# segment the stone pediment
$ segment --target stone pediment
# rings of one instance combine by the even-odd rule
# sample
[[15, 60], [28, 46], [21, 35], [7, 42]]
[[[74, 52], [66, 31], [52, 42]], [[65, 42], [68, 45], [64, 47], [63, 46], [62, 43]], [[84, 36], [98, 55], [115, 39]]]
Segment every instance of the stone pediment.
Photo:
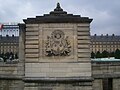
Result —
[[87, 17], [82, 17], [79, 15], [67, 14], [67, 13], [65, 10], [64, 12], [62, 8], [61, 8], [59, 3], [57, 3], [57, 5], [55, 9], [53, 10], [55, 11], [51, 11], [49, 14], [45, 14], [42, 16], [37, 16], [34, 18], [28, 18], [23, 20], [26, 24], [30, 24], [43, 23], [91, 23], [92, 19], [90, 19]]

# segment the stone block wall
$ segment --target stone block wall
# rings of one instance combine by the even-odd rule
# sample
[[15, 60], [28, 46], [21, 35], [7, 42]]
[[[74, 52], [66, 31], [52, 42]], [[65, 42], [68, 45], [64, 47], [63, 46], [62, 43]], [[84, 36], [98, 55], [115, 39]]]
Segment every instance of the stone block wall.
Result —
[[96, 61], [92, 62], [92, 74], [94, 79], [93, 84], [93, 90], [103, 90], [103, 86], [105, 86], [105, 84], [106, 83], [103, 83], [104, 80], [109, 79], [107, 80], [111, 79], [111, 82], [108, 82], [112, 84], [112, 86], [109, 84], [107, 82], [106, 85], [107, 83], [108, 85], [108, 87], [112, 87], [112, 88], [112, 90], [120, 90], [120, 83], [119, 85], [120, 81], [120, 62], [112, 61], [105, 61], [107, 62], [103, 61], [97, 61], [95, 62]]
[[[47, 83], [41, 82], [43, 83], [25, 83], [25, 89], [23, 90], [92, 90], [91, 85], [91, 83], [87, 82], [89, 83], [82, 82], [81, 84], [79, 83], [71, 83], [73, 82], [69, 83], [65, 82], [66, 83]], [[83, 86], [86, 85], [86, 87]]]
[[102, 79], [94, 79], [93, 84], [93, 90], [103, 90]]
[[117, 79], [113, 79], [113, 90], [120, 90], [120, 78], [115, 78]]
[[13, 80], [0, 80], [0, 90], [23, 90], [24, 88], [23, 89], [24, 85], [23, 82], [20, 80], [15, 80], [11, 79]]
[[[47, 77], [91, 77], [91, 69], [90, 52], [90, 39], [89, 24], [73, 24], [67, 23], [69, 24], [63, 23], [59, 24], [55, 23], [56, 24], [26, 24], [25, 45], [25, 77], [40, 77], [38, 78]], [[63, 39], [65, 39], [67, 36], [71, 47], [70, 50], [70, 55], [66, 56], [46, 56], [46, 42], [48, 41], [48, 37], [51, 37], [55, 31], [59, 31], [64, 33], [64, 35], [65, 35]], [[53, 49], [55, 49], [54, 47]]]
[[[87, 77], [91, 76], [91, 71], [90, 67], [91, 69], [89, 62], [88, 64], [82, 63], [26, 63], [25, 68], [26, 68], [25, 71], [26, 69], [25, 73], [26, 77], [42, 77], [40, 78], [44, 77], [48, 78], [46, 77], [74, 77], [74, 76], [78, 77], [82, 76], [80, 77]], [[90, 69], [85, 69], [88, 68]]]
[[[24, 47], [25, 55], [25, 75], [24, 79], [25, 83], [25, 87], [24, 90], [92, 90], [91, 68], [90, 51], [90, 31], [89, 24], [84, 24], [58, 23], [50, 24], [46, 23], [48, 24], [26, 24], [25, 37], [25, 43]], [[69, 55], [65, 55], [65, 52], [63, 56], [62, 56], [57, 52], [54, 54], [58, 53], [60, 55], [55, 55], [47, 53], [48, 48], [46, 48], [50, 46], [47, 44], [55, 44], [56, 42], [56, 37], [58, 41], [57, 43], [59, 44], [60, 43], [70, 45], [69, 49], [70, 49]], [[56, 50], [56, 47], [52, 47], [53, 50]], [[61, 43], [60, 41], [59, 43], [59, 39], [62, 39]], [[72, 84], [72, 80], [75, 79], [75, 80]], [[64, 47], [62, 46], [59, 49]], [[59, 81], [61, 81], [62, 80], [61, 84]], [[53, 40], [54, 42], [54, 43], [52, 42]], [[51, 82], [52, 79], [53, 82]], [[76, 81], [79, 80], [79, 82]], [[50, 80], [51, 83], [49, 83]], [[42, 84], [41, 82], [42, 80]]]
[[0, 63], [0, 77], [4, 76], [2, 77], [7, 76], [13, 76], [18, 75], [18, 67], [17, 69], [18, 64], [10, 64]]
[[103, 61], [104, 62], [100, 61], [98, 62], [93, 62], [92, 65], [92, 71], [93, 77], [97, 77], [95, 78], [99, 77], [98, 78], [102, 77], [100, 78], [111, 77], [117, 77], [115, 78], [120, 77], [120, 62], [112, 61], [105, 61], [107, 62]]

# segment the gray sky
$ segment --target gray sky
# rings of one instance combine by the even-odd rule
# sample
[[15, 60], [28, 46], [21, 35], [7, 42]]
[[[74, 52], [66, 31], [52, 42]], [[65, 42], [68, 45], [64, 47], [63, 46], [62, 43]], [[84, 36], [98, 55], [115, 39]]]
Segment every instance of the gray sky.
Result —
[[49, 13], [51, 11], [56, 7], [56, 3], [59, 1], [61, 5], [62, 8], [69, 13], [77, 14], [82, 16], [83, 17], [87, 16], [88, 17], [93, 18], [93, 22], [91, 24], [91, 34], [95, 34], [95, 33], [100, 35], [103, 34], [113, 34], [120, 35], [120, 22], [119, 18], [120, 14], [120, 0], [0, 0], [0, 22], [22, 22], [22, 19], [24, 19], [32, 17], [38, 16]]

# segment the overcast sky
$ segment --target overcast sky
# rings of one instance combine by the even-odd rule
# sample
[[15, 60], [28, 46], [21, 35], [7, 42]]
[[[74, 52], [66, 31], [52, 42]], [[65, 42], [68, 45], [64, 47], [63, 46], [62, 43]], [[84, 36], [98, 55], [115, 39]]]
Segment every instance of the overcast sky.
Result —
[[120, 13], [120, 0], [0, 0], [0, 22], [22, 22], [22, 19], [24, 19], [32, 17], [39, 16], [44, 14], [48, 14], [51, 11], [56, 7], [56, 3], [59, 2], [60, 2], [62, 8], [69, 13], [77, 14], [82, 16], [83, 17], [88, 17], [93, 18], [93, 22], [91, 24], [91, 34], [95, 34], [95, 33], [100, 35], [103, 34], [113, 34], [120, 35], [120, 19], [119, 21]]

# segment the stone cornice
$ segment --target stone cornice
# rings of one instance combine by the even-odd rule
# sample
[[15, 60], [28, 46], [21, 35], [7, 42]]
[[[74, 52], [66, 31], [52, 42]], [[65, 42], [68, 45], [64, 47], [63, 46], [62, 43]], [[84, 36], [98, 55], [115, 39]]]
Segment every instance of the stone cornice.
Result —
[[42, 16], [37, 16], [34, 18], [29, 18], [22, 20], [27, 24], [32, 24], [47, 23], [91, 23], [93, 19], [89, 19], [88, 17], [82, 17], [79, 15], [67, 14], [67, 13], [65, 10], [64, 12], [62, 8], [61, 8], [59, 3], [57, 3], [57, 7], [53, 10], [55, 11], [51, 11], [49, 14], [45, 14]]
[[33, 82], [31, 81], [36, 82], [34, 81], [38, 82], [36, 81], [43, 82], [80, 82], [80, 81], [84, 82], [88, 81], [87, 82], [93, 81], [93, 78], [89, 77], [67, 77], [69, 78], [65, 77], [51, 77], [47, 78], [43, 77], [25, 77], [23, 80], [26, 82]]

